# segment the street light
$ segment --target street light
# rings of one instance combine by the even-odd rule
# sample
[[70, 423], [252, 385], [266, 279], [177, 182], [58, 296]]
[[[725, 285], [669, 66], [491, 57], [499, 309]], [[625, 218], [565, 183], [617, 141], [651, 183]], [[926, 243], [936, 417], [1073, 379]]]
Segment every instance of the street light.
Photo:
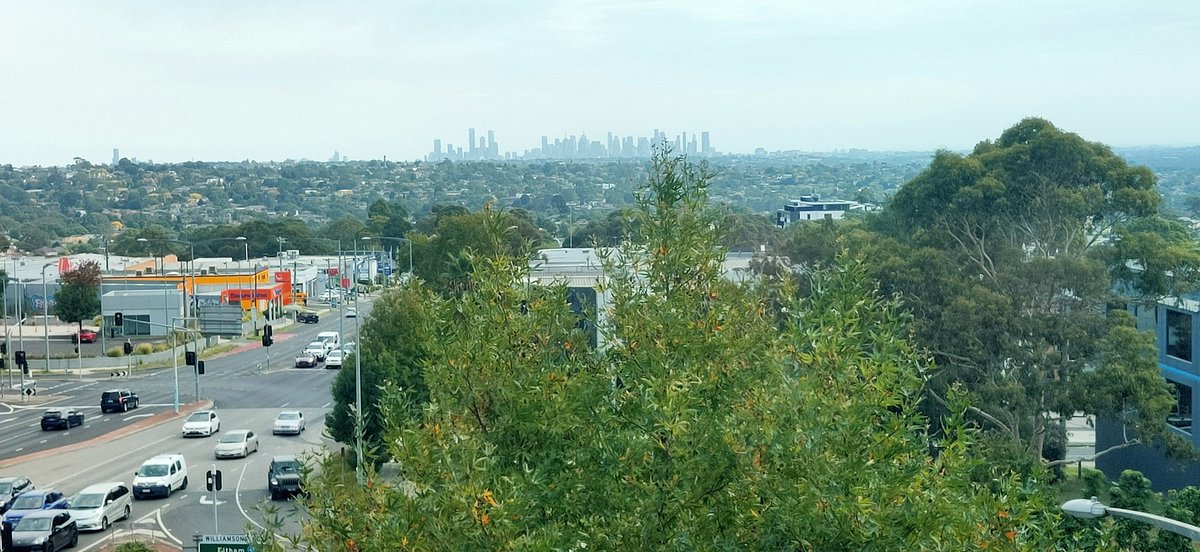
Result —
[[414, 277], [413, 270], [413, 243], [411, 239], [400, 237], [375, 237], [373, 238], [368, 236], [363, 238], [365, 240], [373, 239], [382, 240], [407, 242], [409, 251], [408, 262], [408, 273], [410, 278]]
[[43, 328], [45, 347], [45, 353], [46, 369], [49, 373], [50, 367], [49, 329], [48, 326], [49, 319], [48, 308], [49, 303], [48, 298], [46, 272], [46, 268], [57, 265], [57, 262], [51, 262], [46, 264], [42, 268], [42, 298], [44, 314], [43, 324]]
[[1074, 517], [1086, 519], [1096, 518], [1111, 515], [1143, 522], [1151, 525], [1159, 529], [1175, 533], [1186, 537], [1194, 541], [1200, 541], [1200, 527], [1169, 518], [1145, 512], [1111, 507], [1100, 503], [1096, 497], [1088, 499], [1073, 499], [1061, 505], [1064, 512]]
[[[358, 239], [355, 239], [355, 258], [352, 264], [352, 284], [354, 288], [355, 332], [356, 345], [355, 356], [355, 427], [356, 479], [361, 486], [365, 480], [363, 469], [363, 434], [365, 429], [363, 425], [362, 410], [361, 354], [362, 348], [361, 338], [359, 330], [358, 303], [357, 281]], [[370, 240], [369, 236], [361, 238], [363, 240]]]

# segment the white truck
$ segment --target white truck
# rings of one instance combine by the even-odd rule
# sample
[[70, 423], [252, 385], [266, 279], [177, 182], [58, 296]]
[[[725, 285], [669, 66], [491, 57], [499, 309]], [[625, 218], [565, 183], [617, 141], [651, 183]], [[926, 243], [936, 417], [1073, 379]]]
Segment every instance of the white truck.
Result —
[[316, 339], [318, 341], [325, 342], [327, 351], [331, 351], [336, 349], [340, 349], [340, 336], [339, 332], [333, 331], [328, 331], [326, 332], [321, 332], [317, 334]]
[[182, 454], [164, 454], [153, 457], [144, 462], [135, 474], [133, 481], [133, 493], [135, 499], [157, 496], [169, 497], [173, 491], [186, 489], [188, 482], [186, 462]]

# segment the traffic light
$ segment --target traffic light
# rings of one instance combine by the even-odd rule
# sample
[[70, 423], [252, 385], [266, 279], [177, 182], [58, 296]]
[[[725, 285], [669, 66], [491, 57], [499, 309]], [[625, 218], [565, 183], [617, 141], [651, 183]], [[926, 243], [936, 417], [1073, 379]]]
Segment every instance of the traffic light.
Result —
[[22, 366], [21, 364], [22, 372], [26, 376], [30, 375], [30, 372], [27, 364], [23, 364]]
[[26, 356], [25, 351], [21, 350], [17, 350], [19, 351], [15, 351], [15, 361], [17, 365], [22, 366], [26, 366], [27, 364]]
[[123, 326], [123, 312], [115, 312], [113, 316], [113, 320], [114, 326], [120, 327]]
[[273, 339], [271, 335], [265, 332], [261, 337], [261, 342], [264, 347], [270, 347], [273, 343]]
[[195, 351], [185, 351], [185, 364], [191, 366], [196, 366], [197, 358]]
[[127, 340], [123, 345], [123, 351], [125, 355], [131, 355], [134, 351], [134, 347], [132, 343]]
[[7, 353], [7, 344], [5, 343], [0, 343], [0, 355], [6, 355]]
[[264, 334], [269, 336], [273, 335], [273, 333], [272, 326], [269, 324], [265, 324], [263, 330]]
[[206, 473], [206, 487], [208, 491], [220, 491], [222, 488], [222, 476], [220, 470], [211, 470]]
[[205, 362], [203, 361], [199, 361], [196, 366], [198, 376], [199, 375], [204, 375], [205, 373]]

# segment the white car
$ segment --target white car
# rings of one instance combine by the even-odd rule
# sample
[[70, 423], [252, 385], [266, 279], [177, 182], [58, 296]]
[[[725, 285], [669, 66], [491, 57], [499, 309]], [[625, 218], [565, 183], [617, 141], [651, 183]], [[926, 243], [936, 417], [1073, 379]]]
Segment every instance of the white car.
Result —
[[169, 497], [174, 490], [183, 490], [187, 488], [188, 483], [186, 459], [180, 454], [165, 454], [149, 458], [137, 471], [133, 480], [134, 498], [141, 498], [159, 496]]
[[344, 354], [342, 350], [336, 349], [328, 353], [325, 362], [325, 369], [340, 369], [342, 365]]
[[244, 458], [250, 454], [257, 451], [259, 447], [258, 437], [250, 430], [235, 430], [225, 433], [219, 440], [214, 449], [214, 457], [218, 459], [235, 457]]
[[304, 354], [310, 354], [314, 356], [318, 362], [324, 361], [328, 353], [327, 345], [321, 341], [316, 341], [308, 344], [303, 351]]
[[184, 437], [195, 436], [201, 436], [206, 437], [218, 432], [220, 428], [220, 421], [215, 411], [208, 410], [196, 411], [188, 417], [185, 421], [182, 428], [182, 434]]
[[305, 430], [305, 420], [302, 412], [295, 410], [286, 410], [279, 413], [274, 422], [272, 433], [276, 435], [283, 434], [293, 434], [298, 435]]
[[350, 354], [356, 352], [357, 342], [351, 341], [346, 343], [342, 346], [342, 350], [344, 354]]
[[132, 492], [123, 482], [109, 482], [92, 485], [84, 489], [77, 495], [69, 500], [69, 510], [71, 517], [76, 520], [79, 531], [96, 530], [102, 531], [108, 529], [112, 522], [130, 518], [131, 512]]
[[357, 316], [357, 309], [355, 308], [350, 308], [345, 311], [345, 316], [348, 318], [356, 318]]

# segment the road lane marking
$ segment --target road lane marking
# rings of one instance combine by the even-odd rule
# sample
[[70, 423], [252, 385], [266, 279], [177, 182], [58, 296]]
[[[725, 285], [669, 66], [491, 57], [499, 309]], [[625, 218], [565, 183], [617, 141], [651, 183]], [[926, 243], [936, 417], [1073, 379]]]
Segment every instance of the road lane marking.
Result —
[[148, 413], [144, 414], [139, 414], [125, 417], [120, 420], [124, 422], [129, 421], [134, 419], [146, 417], [150, 417], [156, 415], [153, 413]]

